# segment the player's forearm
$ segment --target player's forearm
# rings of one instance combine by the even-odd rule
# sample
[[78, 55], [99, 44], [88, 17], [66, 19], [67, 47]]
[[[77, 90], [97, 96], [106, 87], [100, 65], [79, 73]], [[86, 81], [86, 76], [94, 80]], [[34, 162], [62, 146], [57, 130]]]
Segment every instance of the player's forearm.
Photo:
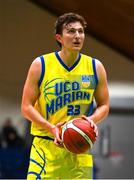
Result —
[[107, 105], [102, 105], [98, 107], [97, 108], [95, 111], [89, 118], [92, 120], [96, 123], [98, 123], [106, 118], [109, 112], [109, 106]]
[[25, 107], [22, 107], [22, 113], [24, 117], [32, 122], [36, 123], [37, 124], [49, 132], [53, 133], [52, 132], [52, 128], [53, 130], [54, 125], [50, 124], [47, 120], [43, 118], [39, 112], [31, 105], [29, 105]]

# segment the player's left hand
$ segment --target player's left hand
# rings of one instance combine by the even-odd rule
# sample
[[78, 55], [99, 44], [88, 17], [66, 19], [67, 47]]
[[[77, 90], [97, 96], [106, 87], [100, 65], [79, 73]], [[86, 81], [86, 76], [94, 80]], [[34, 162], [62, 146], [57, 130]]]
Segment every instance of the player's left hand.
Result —
[[98, 128], [94, 121], [90, 119], [91, 118], [84, 115], [82, 115], [82, 119], [86, 120], [90, 123], [92, 128], [93, 128], [96, 135], [96, 139], [98, 136]]

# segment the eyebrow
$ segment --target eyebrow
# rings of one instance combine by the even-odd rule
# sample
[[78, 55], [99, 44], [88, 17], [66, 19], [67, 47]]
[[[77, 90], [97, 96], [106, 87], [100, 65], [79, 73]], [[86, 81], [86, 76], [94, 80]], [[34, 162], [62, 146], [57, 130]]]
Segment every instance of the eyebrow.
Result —
[[78, 28], [70, 27], [66, 27], [67, 30], [72, 30], [70, 29], [77, 30], [82, 30], [80, 29], [84, 30], [84, 28], [82, 27]]
[[[69, 27], [71, 26], [70, 23], [68, 24], [66, 24], [62, 27], [68, 29], [69, 29], [73, 28], [71, 29], [77, 29], [73, 27]], [[82, 28], [80, 29], [84, 29], [82, 25], [79, 29]]]

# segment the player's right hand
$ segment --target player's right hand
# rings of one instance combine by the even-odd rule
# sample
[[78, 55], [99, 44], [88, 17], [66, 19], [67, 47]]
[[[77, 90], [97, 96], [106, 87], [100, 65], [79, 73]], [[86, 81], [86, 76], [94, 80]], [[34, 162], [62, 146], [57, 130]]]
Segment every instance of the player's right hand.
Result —
[[61, 122], [59, 123], [58, 123], [54, 126], [52, 128], [52, 133], [54, 136], [55, 137], [54, 140], [55, 145], [57, 145], [59, 147], [63, 147], [63, 143], [61, 138], [62, 126], [67, 122]]

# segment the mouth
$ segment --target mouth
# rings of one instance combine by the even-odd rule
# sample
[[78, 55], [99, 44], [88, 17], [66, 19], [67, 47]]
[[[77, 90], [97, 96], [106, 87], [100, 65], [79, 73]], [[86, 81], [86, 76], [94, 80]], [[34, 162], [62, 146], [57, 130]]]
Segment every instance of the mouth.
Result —
[[80, 42], [75, 42], [73, 43], [75, 46], [79, 46], [80, 44]]

